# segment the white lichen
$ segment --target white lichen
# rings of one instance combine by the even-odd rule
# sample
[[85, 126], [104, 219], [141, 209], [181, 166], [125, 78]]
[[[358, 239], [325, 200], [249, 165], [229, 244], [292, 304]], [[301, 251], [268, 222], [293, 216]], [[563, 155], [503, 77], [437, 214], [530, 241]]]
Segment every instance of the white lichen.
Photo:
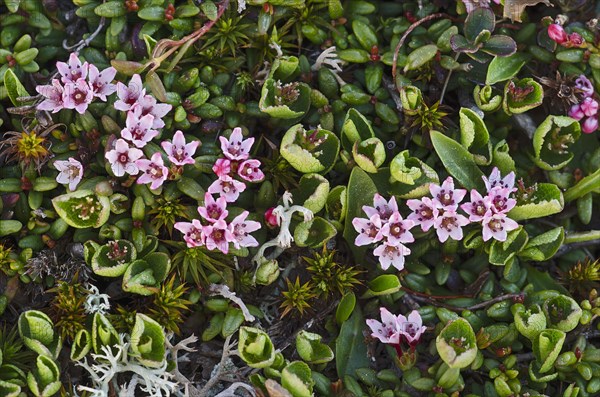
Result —
[[338, 58], [335, 45], [325, 49], [317, 58], [315, 62], [311, 68], [311, 70], [316, 71], [320, 70], [322, 67], [327, 66], [331, 71], [340, 85], [343, 86], [347, 83], [337, 74], [342, 72], [342, 67], [345, 63], [344, 61]]
[[89, 293], [84, 304], [84, 308], [86, 313], [91, 314], [99, 313], [104, 315], [110, 308], [109, 295], [100, 293], [98, 288], [92, 284], [88, 284], [86, 287]]
[[249, 311], [247, 307], [241, 299], [237, 297], [235, 292], [230, 291], [229, 287], [224, 284], [211, 284], [210, 288], [209, 286], [210, 295], [219, 295], [235, 303], [242, 311], [245, 321], [252, 322], [256, 319]]

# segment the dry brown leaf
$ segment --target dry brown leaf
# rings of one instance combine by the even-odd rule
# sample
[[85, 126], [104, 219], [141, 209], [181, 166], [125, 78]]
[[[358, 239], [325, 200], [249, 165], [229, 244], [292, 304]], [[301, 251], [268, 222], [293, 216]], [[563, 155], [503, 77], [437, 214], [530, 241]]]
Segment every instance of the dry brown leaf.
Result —
[[523, 12], [527, 6], [533, 6], [542, 3], [546, 4], [548, 6], [553, 6], [549, 0], [505, 0], [504, 4], [504, 8], [503, 17], [509, 18], [514, 22], [521, 22], [521, 16]]

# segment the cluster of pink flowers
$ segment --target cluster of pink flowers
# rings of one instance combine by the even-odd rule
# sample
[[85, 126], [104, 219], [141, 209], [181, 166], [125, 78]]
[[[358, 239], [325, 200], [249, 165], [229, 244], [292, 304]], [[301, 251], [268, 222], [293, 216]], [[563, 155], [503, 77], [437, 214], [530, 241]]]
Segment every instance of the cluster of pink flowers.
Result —
[[472, 222], [482, 223], [483, 231], [483, 238], [485, 242], [493, 238], [500, 241], [506, 241], [507, 233], [517, 228], [518, 224], [506, 215], [516, 204], [516, 200], [509, 196], [515, 191], [514, 184], [515, 175], [512, 171], [503, 180], [498, 169], [494, 168], [489, 178], [483, 177], [487, 191], [485, 197], [476, 190], [472, 190], [470, 194], [471, 201], [460, 205], [461, 209], [466, 212], [469, 218], [457, 212], [460, 204], [467, 192], [465, 189], [455, 189], [453, 180], [450, 176], [439, 186], [434, 184], [430, 185], [431, 198], [427, 197], [417, 200], [408, 200], [407, 205], [413, 211], [407, 218], [414, 221], [424, 231], [434, 228], [440, 242], [444, 242], [449, 238], [460, 240], [464, 237], [462, 228]]
[[239, 127], [233, 129], [229, 139], [222, 136], [220, 138], [222, 152], [225, 157], [217, 160], [212, 168], [218, 179], [209, 186], [208, 192], [212, 194], [218, 194], [228, 202], [232, 202], [236, 201], [240, 193], [246, 189], [246, 184], [233, 178], [236, 176], [247, 182], [261, 182], [264, 178], [264, 174], [260, 168], [261, 164], [259, 160], [255, 159], [250, 159], [250, 150], [254, 142], [254, 138], [243, 139], [242, 131]]
[[81, 63], [76, 53], [71, 53], [68, 63], [62, 62], [57, 62], [56, 66], [61, 78], [60, 79], [53, 79], [50, 85], [37, 86], [35, 90], [45, 98], [37, 107], [40, 110], [46, 110], [55, 113], [63, 109], [74, 109], [81, 114], [85, 113], [88, 106], [95, 98], [99, 98], [103, 101], [107, 100], [106, 96], [115, 92], [117, 88], [112, 82], [116, 74], [116, 69], [109, 67], [101, 71], [94, 65], [87, 62]]
[[244, 211], [227, 224], [226, 218], [230, 212], [227, 209], [227, 202], [224, 196], [214, 199], [211, 193], [206, 192], [204, 206], [198, 207], [198, 211], [204, 223], [200, 219], [195, 219], [190, 222], [179, 222], [175, 223], [174, 227], [184, 234], [184, 240], [189, 248], [204, 246], [209, 250], [219, 249], [222, 253], [227, 254], [229, 250], [229, 244], [232, 243], [236, 249], [243, 247], [253, 247], [258, 246], [258, 242], [250, 233], [257, 230], [261, 227], [260, 223], [255, 221], [247, 220], [248, 211]]
[[575, 87], [583, 97], [579, 104], [576, 104], [572, 106], [568, 113], [569, 117], [573, 118], [581, 122], [581, 128], [584, 133], [591, 133], [597, 130], [599, 125], [598, 115], [599, 103], [593, 98], [594, 94], [594, 87], [590, 80], [585, 75], [580, 75], [575, 81]]
[[574, 47], [581, 47], [584, 43], [585, 40], [583, 38], [579, 33], [575, 32], [568, 34], [560, 24], [555, 23], [548, 26], [548, 34], [550, 38], [558, 44], [562, 46], [567, 48]]
[[414, 242], [414, 236], [408, 231], [416, 224], [411, 220], [405, 220], [399, 212], [395, 197], [393, 197], [388, 201], [378, 194], [374, 194], [374, 207], [367, 206], [363, 206], [363, 210], [369, 218], [353, 218], [352, 223], [356, 231], [359, 233], [355, 240], [356, 246], [362, 246], [374, 243], [380, 243], [373, 252], [375, 256], [379, 257], [379, 261], [382, 269], [387, 270], [391, 265], [400, 271], [404, 268], [405, 256], [409, 255], [412, 251], [403, 244]]
[[381, 318], [381, 322], [373, 319], [367, 319], [366, 323], [370, 328], [372, 332], [371, 336], [378, 339], [383, 343], [394, 346], [399, 356], [403, 356], [400, 346], [405, 341], [413, 350], [418, 343], [422, 335], [427, 329], [422, 323], [422, 318], [418, 312], [414, 310], [406, 317], [402, 315], [395, 315], [382, 306], [380, 309]]

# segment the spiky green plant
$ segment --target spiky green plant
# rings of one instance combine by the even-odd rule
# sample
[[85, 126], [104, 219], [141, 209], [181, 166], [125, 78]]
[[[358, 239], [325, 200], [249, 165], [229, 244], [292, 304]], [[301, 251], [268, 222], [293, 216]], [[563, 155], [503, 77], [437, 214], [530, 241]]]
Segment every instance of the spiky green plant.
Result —
[[59, 281], [57, 285], [49, 291], [56, 294], [51, 303], [51, 312], [50, 316], [64, 340], [72, 340], [80, 329], [85, 328], [85, 321], [87, 317], [84, 306], [87, 295], [83, 286], [77, 282], [71, 283], [63, 281]]
[[2, 364], [11, 364], [24, 371], [28, 367], [35, 357], [35, 353], [28, 349], [25, 349], [22, 341], [19, 335], [17, 325], [10, 327], [5, 323], [0, 329], [0, 349], [2, 360]]
[[315, 252], [312, 258], [306, 257], [302, 257], [308, 265], [306, 269], [311, 275], [310, 283], [317, 296], [327, 298], [336, 293], [343, 295], [353, 288], [353, 287], [361, 282], [356, 278], [361, 272], [354, 267], [341, 265], [335, 259], [336, 251], [328, 251], [325, 246], [321, 253]]
[[175, 279], [175, 274], [169, 280], [162, 284], [159, 290], [154, 296], [152, 306], [148, 314], [167, 330], [179, 335], [180, 331], [179, 326], [185, 320], [184, 313], [190, 310], [191, 302], [181, 297], [189, 290], [184, 283], [174, 287]]
[[176, 220], [183, 218], [188, 220], [190, 219], [186, 210], [186, 208], [178, 199], [168, 200], [160, 197], [157, 201], [157, 205], [150, 210], [148, 214], [150, 217], [150, 223], [154, 230], [158, 232], [164, 228], [166, 228], [170, 236], [172, 236], [173, 228]]
[[316, 296], [312, 290], [310, 283], [301, 284], [298, 276], [293, 284], [289, 279], [286, 279], [287, 291], [282, 291], [283, 301], [280, 306], [283, 310], [281, 316], [282, 318], [293, 312], [300, 316], [304, 315], [306, 310], [311, 307], [310, 301], [316, 297]]
[[587, 295], [594, 288], [600, 288], [600, 259], [593, 261], [589, 258], [587, 258], [583, 261], [579, 261], [568, 270], [562, 277], [564, 281], [568, 286], [571, 291], [580, 293], [583, 296]]

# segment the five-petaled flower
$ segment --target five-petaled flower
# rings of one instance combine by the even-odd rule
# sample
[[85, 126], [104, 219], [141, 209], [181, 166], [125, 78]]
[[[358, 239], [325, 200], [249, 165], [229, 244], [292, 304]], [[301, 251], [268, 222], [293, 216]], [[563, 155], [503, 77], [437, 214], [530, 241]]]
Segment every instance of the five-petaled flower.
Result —
[[239, 249], [241, 247], [254, 247], [259, 245], [257, 240], [252, 236], [248, 234], [261, 228], [261, 224], [256, 221], [247, 220], [249, 213], [248, 211], [243, 211], [242, 213], [233, 219], [229, 226], [231, 234], [233, 237], [232, 241], [235, 247]]
[[86, 79], [88, 72], [89, 64], [86, 62], [82, 63], [79, 59], [76, 53], [71, 53], [69, 59], [67, 63], [63, 62], [57, 62], [56, 67], [58, 71], [61, 76], [61, 80], [64, 84], [76, 82], [80, 79]]
[[89, 74], [89, 84], [91, 89], [94, 96], [99, 98], [103, 101], [107, 100], [106, 96], [110, 95], [116, 91], [116, 85], [111, 83], [115, 77], [116, 73], [116, 69], [112, 67], [107, 68], [100, 72], [95, 65], [90, 64], [88, 72]]
[[182, 131], [178, 131], [174, 134], [172, 142], [163, 141], [161, 144], [171, 162], [176, 165], [181, 166], [188, 164], [194, 164], [194, 160], [192, 156], [194, 155], [200, 143], [199, 141], [193, 141], [187, 144], [183, 133]]
[[54, 167], [60, 172], [56, 178], [56, 182], [63, 184], [68, 184], [70, 190], [73, 191], [77, 186], [82, 179], [83, 175], [83, 167], [81, 163], [77, 160], [71, 157], [67, 160], [58, 160], [54, 161]]
[[88, 106], [92, 101], [94, 97], [94, 93], [90, 88], [86, 80], [81, 78], [73, 82], [69, 82], [65, 84], [62, 94], [62, 106], [66, 109], [75, 109], [78, 113], [82, 114], [86, 111]]
[[221, 148], [223, 153], [228, 159], [233, 160], [245, 160], [249, 158], [250, 150], [254, 142], [254, 138], [243, 139], [242, 130], [238, 127], [233, 129], [232, 133], [228, 139], [223, 136], [219, 137], [221, 144]]
[[123, 111], [129, 111], [137, 102], [139, 98], [145, 96], [145, 90], [143, 87], [140, 75], [135, 73], [127, 86], [121, 82], [117, 82], [116, 92], [119, 99], [114, 103], [115, 109]]
[[175, 229], [179, 230], [183, 234], [183, 238], [189, 248], [199, 247], [204, 245], [204, 241], [203, 226], [198, 219], [195, 219], [190, 222], [178, 222], [174, 224]]
[[153, 116], [151, 115], [146, 115], [138, 119], [133, 112], [128, 112], [126, 120], [126, 127], [121, 132], [121, 137], [126, 140], [132, 142], [137, 148], [142, 148], [155, 137], [158, 135], [158, 131], [153, 129], [152, 130]]
[[227, 206], [227, 202], [224, 197], [220, 197], [215, 200], [210, 192], [205, 194], [204, 206], [199, 206], [198, 209], [199, 214], [206, 220], [211, 223], [214, 223], [218, 221], [226, 218], [228, 214]]
[[146, 159], [140, 159], [135, 161], [136, 165], [142, 173], [137, 180], [137, 184], [146, 184], [151, 183], [151, 189], [158, 189], [164, 183], [168, 176], [168, 168], [165, 166], [160, 152], [155, 152], [152, 156], [150, 160]]
[[108, 161], [115, 176], [120, 177], [127, 173], [131, 175], [137, 175], [139, 171], [138, 167], [136, 164], [136, 160], [140, 159], [143, 155], [142, 151], [136, 148], [131, 148], [125, 139], [117, 139], [113, 150], [106, 152], [105, 156]]
[[212, 183], [209, 187], [207, 191], [212, 194], [218, 194], [226, 199], [227, 202], [233, 202], [237, 200], [240, 193], [246, 189], [246, 185], [242, 182], [236, 180], [226, 175]]
[[207, 249], [212, 250], [217, 249], [221, 251], [222, 253], [227, 254], [229, 250], [229, 243], [234, 241], [234, 237], [230, 229], [225, 221], [221, 219], [213, 223], [203, 227], [203, 233], [205, 240], [205, 244]]

